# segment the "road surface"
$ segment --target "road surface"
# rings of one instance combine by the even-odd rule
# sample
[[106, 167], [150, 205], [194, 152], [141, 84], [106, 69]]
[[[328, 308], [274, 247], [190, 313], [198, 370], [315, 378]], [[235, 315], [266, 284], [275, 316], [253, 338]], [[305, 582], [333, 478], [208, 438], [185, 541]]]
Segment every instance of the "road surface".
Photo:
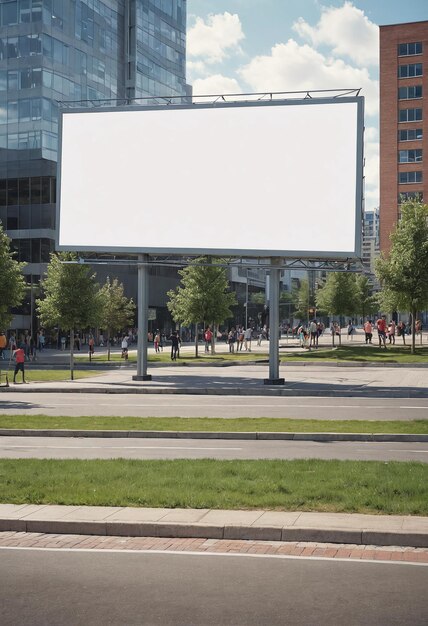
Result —
[[403, 420], [428, 419], [428, 399], [379, 398], [309, 397], [231, 396], [154, 395], [145, 396], [132, 394], [123, 395], [80, 393], [71, 394], [57, 393], [39, 393], [35, 394], [21, 393], [17, 392], [0, 395], [0, 414], [16, 414], [35, 415], [39, 414], [72, 416], [87, 415], [157, 417], [278, 417], [332, 420]]
[[227, 459], [299, 459], [306, 458], [352, 460], [407, 461], [417, 461], [428, 462], [428, 443], [399, 442], [337, 442], [238, 440], [164, 439], [116, 438], [16, 437], [0, 436], [0, 458], [10, 458], [103, 459], [116, 458], [139, 459], [174, 459], [178, 458], [197, 459], [204, 458]]
[[131, 626], [135, 625], [190, 626], [277, 626], [281, 625], [324, 626], [425, 626], [427, 622], [428, 567], [409, 563], [382, 563], [278, 557], [263, 555], [240, 555], [169, 553], [45, 550], [0, 548], [0, 613], [2, 626], [74, 626], [79, 623], [88, 626]]

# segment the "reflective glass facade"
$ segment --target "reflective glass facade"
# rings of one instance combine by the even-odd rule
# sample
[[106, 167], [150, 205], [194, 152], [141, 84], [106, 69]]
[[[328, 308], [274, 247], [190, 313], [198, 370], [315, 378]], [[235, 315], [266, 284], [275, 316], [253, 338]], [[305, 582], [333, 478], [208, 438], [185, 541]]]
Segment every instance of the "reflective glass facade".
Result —
[[26, 274], [40, 276], [54, 246], [59, 102], [118, 98], [125, 99], [158, 96], [186, 95], [185, 64], [186, 0], [0, 0], [0, 219], [11, 237], [19, 259], [28, 263]]

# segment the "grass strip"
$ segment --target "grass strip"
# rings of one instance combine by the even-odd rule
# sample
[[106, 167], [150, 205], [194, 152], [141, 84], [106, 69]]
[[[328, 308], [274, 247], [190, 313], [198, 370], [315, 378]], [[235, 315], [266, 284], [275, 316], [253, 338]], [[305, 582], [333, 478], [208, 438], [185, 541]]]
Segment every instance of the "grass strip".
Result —
[[279, 460], [223, 461], [207, 459], [199, 460], [144, 461], [118, 459], [112, 460], [71, 460], [1, 459], [0, 464], [0, 503], [15, 503], [153, 507], [182, 508], [246, 509], [259, 509], [419, 515], [428, 515], [428, 464], [413, 462], [398, 462], [299, 460], [287, 461]]
[[[182, 351], [177, 363], [199, 363], [210, 362], [214, 363], [219, 362], [239, 362], [265, 360], [268, 359], [268, 353], [251, 353], [245, 352], [209, 354], [204, 354], [203, 347], [199, 349], [199, 356], [195, 358], [194, 351]], [[148, 362], [171, 363], [170, 349], [155, 354], [148, 352]], [[105, 354], [95, 354], [91, 359], [91, 363], [102, 364], [109, 362]], [[111, 353], [110, 362], [125, 363], [120, 354], [116, 353]], [[128, 363], [136, 363], [137, 359], [137, 354], [135, 350], [129, 353]], [[80, 363], [85, 363], [89, 362], [88, 356], [78, 355], [75, 360]]]
[[142, 430], [171, 431], [238, 432], [306, 432], [365, 433], [414, 434], [428, 434], [428, 420], [394, 421], [325, 420], [278, 418], [163, 418], [152, 417], [142, 418], [138, 417], [100, 416], [80, 416], [76, 417], [64, 416], [29, 415], [0, 415], [0, 428], [33, 429], [66, 429], [89, 430]]
[[[25, 368], [25, 378], [27, 382], [52, 382], [66, 380], [70, 380], [70, 369], [65, 369], [61, 370], [57, 369], [31, 369], [31, 365]], [[90, 371], [84, 371], [74, 370], [74, 380], [95, 376], [98, 374]], [[9, 382], [13, 381], [13, 369], [10, 369], [8, 374]], [[22, 379], [22, 375], [19, 371], [16, 378], [18, 384], [21, 384]], [[2, 374], [3, 378], [5, 373], [3, 370]]]
[[373, 345], [366, 346], [362, 345], [353, 346], [351, 345], [343, 345], [334, 349], [330, 349], [323, 347], [296, 353], [287, 353], [281, 357], [281, 361], [330, 361], [361, 362], [392, 363], [401, 363], [405, 364], [420, 363], [428, 363], [428, 347], [422, 346], [416, 346], [416, 352], [413, 356], [410, 351], [410, 346], [388, 346], [386, 350]]

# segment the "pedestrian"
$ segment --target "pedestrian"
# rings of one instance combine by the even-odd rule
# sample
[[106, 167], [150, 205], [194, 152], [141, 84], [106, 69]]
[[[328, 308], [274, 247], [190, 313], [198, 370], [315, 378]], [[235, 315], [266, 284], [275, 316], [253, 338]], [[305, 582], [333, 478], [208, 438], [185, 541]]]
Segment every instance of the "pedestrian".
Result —
[[158, 353], [160, 350], [160, 343], [161, 339], [159, 330], [157, 330], [155, 335], [154, 338], [154, 345], [155, 353]]
[[389, 322], [388, 329], [388, 335], [389, 343], [395, 345], [395, 341], [396, 325], [394, 320], [392, 320]]
[[14, 373], [13, 383], [16, 384], [16, 376], [19, 371], [23, 372], [22, 373], [22, 382], [26, 384], [25, 377], [24, 367], [25, 357], [25, 353], [23, 348], [20, 347], [15, 349], [13, 353], [16, 363]]
[[94, 353], [95, 343], [94, 337], [91, 333], [89, 336], [88, 344], [89, 352], [89, 359], [91, 360], [92, 357]]
[[403, 345], [406, 345], [405, 336], [405, 325], [403, 321], [400, 321], [397, 326], [397, 335], [402, 337], [403, 341]]
[[123, 358], [126, 360], [128, 360], [128, 337], [127, 335], [123, 335], [122, 341], [121, 344], [121, 350], [122, 350], [121, 354], [121, 358]]
[[5, 360], [4, 351], [6, 349], [7, 343], [7, 339], [5, 333], [2, 331], [0, 334], [0, 359]]
[[365, 339], [365, 343], [372, 343], [372, 331], [373, 329], [371, 320], [367, 320], [364, 325]]
[[38, 338], [38, 347], [40, 352], [42, 352], [44, 350], [45, 344], [45, 337], [44, 332], [42, 329], [39, 333]]
[[242, 326], [241, 325], [238, 329], [237, 336], [237, 352], [238, 350], [242, 351], [242, 349], [244, 341], [245, 333], [244, 335], [244, 330]]
[[379, 346], [381, 349], [382, 345], [383, 345], [386, 350], [386, 333], [387, 329], [386, 320], [386, 316], [384, 315], [378, 319], [376, 323], [378, 335], [379, 342]]
[[351, 336], [351, 340], [354, 332], [354, 327], [351, 320], [350, 320], [348, 324], [347, 330], [348, 338], [348, 340]]
[[212, 342], [213, 334], [211, 330], [210, 326], [207, 326], [204, 333], [205, 347], [205, 352], [208, 353]]
[[317, 348], [318, 346], [318, 329], [316, 319], [312, 320], [309, 327], [310, 338], [309, 349], [313, 344], [313, 347]]
[[236, 336], [235, 328], [233, 327], [232, 327], [228, 334], [228, 338], [229, 350], [230, 353], [234, 353], [234, 347]]
[[251, 327], [249, 327], [245, 330], [244, 335], [244, 342], [245, 342], [244, 346], [246, 351], [251, 352], [252, 328], [251, 330]]
[[61, 337], [61, 350], [64, 351], [65, 351], [66, 345], [66, 338], [63, 334]]
[[176, 359], [177, 361], [177, 355], [179, 358], [179, 347], [181, 343], [181, 339], [180, 339], [178, 331], [174, 331], [169, 338], [171, 341], [171, 360], [175, 361]]

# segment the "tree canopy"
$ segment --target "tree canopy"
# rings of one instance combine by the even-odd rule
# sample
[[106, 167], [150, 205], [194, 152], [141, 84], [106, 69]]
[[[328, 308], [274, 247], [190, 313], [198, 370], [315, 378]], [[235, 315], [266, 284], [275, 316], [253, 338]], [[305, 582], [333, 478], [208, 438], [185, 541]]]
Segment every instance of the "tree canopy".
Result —
[[236, 297], [234, 293], [229, 291], [229, 284], [225, 268], [218, 265], [211, 265], [207, 257], [200, 257], [191, 264], [179, 271], [181, 278], [181, 284], [174, 290], [170, 290], [167, 294], [170, 299], [167, 306], [172, 315], [173, 319], [186, 325], [203, 323], [208, 324], [218, 324], [232, 316], [231, 306], [236, 305]]
[[4, 231], [0, 221], [0, 330], [4, 327], [9, 324], [12, 318], [11, 308], [18, 306], [22, 303], [25, 293], [26, 285], [22, 270], [25, 264], [19, 262], [14, 259], [14, 253], [10, 248], [10, 240]]
[[74, 332], [76, 328], [86, 328], [98, 325], [100, 321], [103, 302], [100, 293], [99, 287], [95, 280], [95, 276], [87, 265], [77, 264], [77, 254], [67, 253], [52, 254], [47, 270], [46, 277], [43, 281], [42, 285], [44, 296], [36, 301], [41, 324], [49, 326], [57, 326], [70, 331], [70, 362], [71, 376], [73, 379], [73, 362]]
[[381, 305], [385, 308], [412, 312], [412, 352], [415, 348], [415, 320], [417, 312], [424, 309], [428, 304], [428, 205], [418, 201], [409, 201], [401, 204], [401, 217], [390, 237], [391, 241], [391, 249], [387, 256], [383, 255], [377, 261], [375, 270], [383, 289], [381, 296]]
[[316, 293], [316, 298], [317, 308], [333, 316], [351, 316], [358, 310], [358, 292], [355, 277], [352, 273], [342, 272], [333, 272], [328, 274], [326, 281], [323, 286]]
[[128, 299], [124, 294], [124, 289], [123, 284], [119, 282], [117, 278], [112, 280], [108, 277], [105, 283], [101, 288], [100, 293], [102, 305], [100, 324], [107, 332], [108, 360], [110, 360], [110, 338], [111, 334], [122, 330], [127, 326], [132, 323], [135, 312], [135, 305], [132, 299]]

